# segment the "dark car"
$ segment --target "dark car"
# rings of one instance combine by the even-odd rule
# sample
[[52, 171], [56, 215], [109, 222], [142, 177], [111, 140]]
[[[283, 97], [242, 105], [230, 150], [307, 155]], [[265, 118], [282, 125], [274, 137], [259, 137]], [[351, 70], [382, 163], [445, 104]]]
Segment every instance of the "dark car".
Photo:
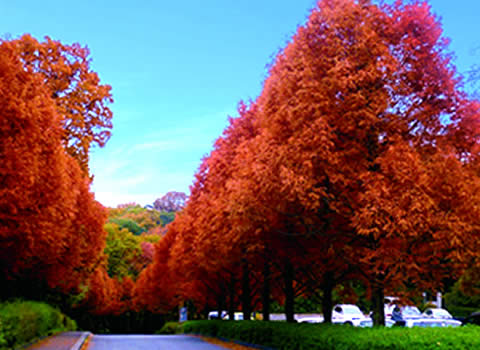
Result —
[[478, 312], [474, 312], [469, 316], [462, 320], [462, 325], [470, 324], [479, 325], [480, 325], [480, 311], [476, 311]]

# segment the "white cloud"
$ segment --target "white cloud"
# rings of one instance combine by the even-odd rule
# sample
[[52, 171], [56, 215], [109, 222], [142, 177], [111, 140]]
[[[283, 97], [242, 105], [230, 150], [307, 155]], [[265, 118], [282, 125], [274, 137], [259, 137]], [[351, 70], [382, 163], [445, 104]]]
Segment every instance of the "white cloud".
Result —
[[99, 191], [95, 191], [95, 199], [103, 205], [109, 207], [115, 207], [120, 204], [130, 203], [134, 202], [143, 206], [148, 204], [152, 204], [158, 196], [151, 194], [124, 193], [115, 191], [116, 192]]
[[203, 118], [187, 119], [193, 123], [175, 125], [175, 126], [153, 129], [141, 135], [131, 133], [127, 136], [115, 138], [115, 134], [105, 148], [94, 150], [91, 155], [90, 168], [94, 178], [92, 190], [96, 195], [97, 200], [106, 206], [116, 206], [123, 203], [134, 202], [144, 205], [153, 203], [158, 198], [169, 191], [180, 191], [188, 193], [194, 178], [194, 174], [200, 164], [202, 156], [210, 152], [214, 142], [220, 135], [227, 122], [227, 116], [231, 113], [215, 113], [213, 118], [224, 122], [207, 123], [208, 117]]

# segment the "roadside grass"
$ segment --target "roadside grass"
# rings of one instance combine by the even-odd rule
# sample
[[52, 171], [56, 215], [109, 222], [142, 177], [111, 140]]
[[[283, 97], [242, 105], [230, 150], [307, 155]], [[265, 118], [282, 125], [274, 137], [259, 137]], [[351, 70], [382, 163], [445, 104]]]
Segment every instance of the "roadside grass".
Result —
[[17, 300], [12, 302], [0, 303], [0, 350], [9, 349], [14, 349], [40, 338], [61, 332], [76, 329], [76, 323], [72, 320], [63, 314], [57, 309], [45, 303], [30, 301]]
[[188, 321], [182, 325], [183, 332], [193, 334], [212, 337], [258, 345], [266, 348], [282, 350], [291, 350], [295, 349], [304, 350], [346, 350], [350, 349], [365, 350], [395, 349], [403, 350], [420, 349], [463, 350], [480, 348], [480, 326], [470, 326], [454, 328], [404, 328], [400, 327], [386, 328], [382, 327], [368, 328], [362, 328], [340, 325], [302, 324], [289, 324], [282, 322], [240, 321], [231, 322], [225, 321]]

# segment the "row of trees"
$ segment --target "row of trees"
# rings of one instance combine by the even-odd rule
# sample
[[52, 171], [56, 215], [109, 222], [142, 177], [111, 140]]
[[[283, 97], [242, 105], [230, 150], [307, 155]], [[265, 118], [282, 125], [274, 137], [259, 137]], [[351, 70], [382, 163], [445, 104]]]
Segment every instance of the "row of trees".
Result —
[[415, 1], [407, 4], [377, 5], [368, 0], [320, 0], [307, 21], [297, 32], [272, 65], [260, 96], [253, 102], [239, 105], [239, 117], [233, 119], [199, 169], [186, 206], [157, 246], [154, 263], [140, 274], [135, 289], [136, 304], [155, 310], [165, 310], [188, 299], [205, 308], [228, 309], [231, 314], [240, 305], [247, 319], [253, 307], [262, 304], [264, 319], [268, 320], [271, 298], [284, 303], [288, 321], [293, 321], [294, 297], [299, 294], [321, 296], [325, 320], [330, 322], [333, 290], [340, 284], [344, 294], [352, 296], [351, 283], [362, 283], [374, 305], [374, 324], [384, 324], [383, 301], [385, 292], [407, 297], [420, 291], [442, 289], [446, 280], [458, 278], [465, 268], [478, 263], [480, 181], [479, 177], [480, 103], [466, 96], [447, 50], [448, 40], [442, 37], [440, 24], [427, 3]]
[[[129, 309], [135, 277], [153, 260], [153, 243], [159, 239], [161, 230], [142, 239], [128, 230], [133, 223], [140, 233], [155, 229], [161, 225], [160, 213], [136, 208], [120, 208], [108, 210], [95, 200], [90, 188], [91, 178], [88, 172], [88, 153], [92, 145], [103, 146], [110, 136], [112, 114], [107, 106], [112, 100], [109, 86], [100, 84], [98, 75], [89, 68], [88, 49], [75, 44], [68, 46], [47, 38], [41, 43], [27, 34], [20, 38], [0, 41], [0, 249], [2, 253], [0, 257], [0, 299], [24, 297], [52, 301], [68, 309], [73, 307], [82, 312], [98, 314], [119, 314]], [[104, 228], [108, 216], [111, 220]]]
[[118, 315], [135, 309], [131, 302], [135, 280], [140, 273], [153, 259], [153, 245], [165, 232], [165, 224], [173, 220], [175, 213], [184, 203], [186, 196], [182, 193], [172, 192], [157, 200], [154, 205], [163, 211], [145, 208], [132, 204], [107, 209], [97, 202], [90, 190], [91, 179], [88, 169], [88, 154], [92, 146], [103, 146], [110, 136], [112, 113], [108, 106], [112, 101], [110, 86], [101, 84], [97, 74], [91, 70], [88, 49], [77, 44], [65, 45], [47, 37], [42, 43], [27, 34], [19, 38], [0, 41], [0, 250], [0, 280], [3, 287], [0, 293], [0, 298], [21, 297], [48, 299], [68, 309], [76, 307], [76, 317], [85, 312], [100, 315]]
[[2, 252], [0, 259], [0, 279], [3, 287], [1, 293], [2, 297], [23, 295], [33, 290], [38, 294], [41, 288], [30, 288], [34, 285], [65, 292], [76, 291], [79, 285], [87, 284], [92, 273], [97, 267], [105, 242], [104, 223], [107, 215], [90, 191], [87, 162], [88, 150], [91, 144], [103, 145], [109, 135], [111, 113], [106, 104], [111, 101], [110, 87], [99, 83], [98, 76], [89, 69], [88, 50], [77, 45], [65, 46], [48, 38], [42, 44], [26, 34], [18, 39], [0, 41], [0, 248]]
[[334, 292], [353, 299], [360, 283], [374, 306], [374, 323], [384, 324], [383, 296], [386, 292], [407, 297], [420, 291], [437, 290], [472, 266], [463, 281], [466, 288], [477, 270], [479, 233], [479, 148], [480, 104], [463, 93], [437, 19], [425, 2], [377, 6], [368, 0], [320, 0], [308, 19], [272, 64], [261, 94], [254, 102], [240, 104], [238, 112], [199, 168], [186, 206], [164, 234], [163, 222], [170, 221], [187, 199], [183, 193], [171, 193], [153, 203], [156, 209], [127, 205], [106, 211], [95, 199], [89, 189], [88, 154], [91, 145], [105, 145], [111, 130], [110, 90], [89, 67], [88, 50], [75, 44], [68, 47], [48, 38], [42, 43], [28, 36], [0, 42], [0, 233], [2, 298], [39, 292], [38, 283], [46, 290], [70, 295], [78, 310], [100, 315], [118, 315], [143, 310], [162, 314], [182, 303], [192, 301], [197, 309], [228, 309], [231, 317], [240, 306], [246, 319], [261, 305], [265, 321], [269, 319], [271, 300], [283, 303], [288, 321], [293, 321], [295, 296], [319, 297], [327, 323], [330, 319]]

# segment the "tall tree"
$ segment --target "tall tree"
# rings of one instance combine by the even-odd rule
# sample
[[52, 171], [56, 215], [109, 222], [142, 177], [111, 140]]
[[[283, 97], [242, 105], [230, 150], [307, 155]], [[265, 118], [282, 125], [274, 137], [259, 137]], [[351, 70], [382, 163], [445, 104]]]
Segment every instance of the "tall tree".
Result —
[[[435, 175], [428, 166], [449, 153], [442, 145], [448, 132], [447, 117], [458, 126], [465, 115], [460, 109], [463, 99], [449, 56], [445, 51], [447, 41], [441, 37], [440, 26], [427, 4], [418, 2], [403, 5], [400, 1], [391, 6], [378, 6], [369, 1], [325, 0], [318, 3], [305, 26], [299, 28], [292, 41], [276, 59], [258, 102], [259, 108], [258, 120], [262, 133], [253, 146], [251, 171], [247, 169], [247, 178], [254, 178], [257, 185], [256, 196], [264, 199], [263, 207], [271, 206], [285, 224], [284, 232], [297, 235], [316, 234], [319, 252], [343, 247], [360, 251], [365, 247], [372, 247], [362, 260], [353, 260], [361, 263], [358, 270], [369, 275], [374, 296], [383, 304], [383, 292], [387, 275], [394, 289], [410, 284], [421, 283], [414, 260], [421, 249], [433, 249], [441, 241], [436, 222], [430, 220], [440, 209], [430, 186]], [[359, 224], [358, 217], [371, 210], [384, 210], [388, 225], [379, 220], [378, 212], [371, 221]], [[440, 276], [432, 273], [425, 263], [420, 270], [438, 284]], [[458, 217], [443, 215], [442, 227], [458, 221]], [[374, 319], [376, 323], [383, 323], [383, 306]], [[406, 249], [409, 257], [403, 266], [398, 260]], [[388, 201], [381, 194], [387, 189], [391, 195]], [[461, 234], [470, 235], [476, 230], [460, 230]], [[423, 203], [421, 211], [411, 203]], [[452, 240], [446, 250], [455, 251]], [[412, 178], [422, 179], [413, 187]], [[408, 218], [414, 225], [403, 226]], [[411, 160], [407, 167], [403, 158]], [[410, 189], [401, 191], [402, 184]], [[459, 193], [450, 192], [453, 199]], [[404, 178], [410, 171], [411, 179]], [[453, 262], [448, 258], [443, 264]]]
[[69, 291], [87, 279], [97, 264], [99, 253], [103, 250], [104, 238], [103, 223], [105, 219], [103, 208], [94, 198], [89, 189], [89, 181], [81, 171], [78, 163], [65, 152], [61, 145], [62, 125], [49, 91], [40, 76], [24, 69], [13, 44], [7, 42], [0, 45], [0, 140], [0, 244], [2, 251], [0, 262], [1, 278], [9, 288], [5, 288], [6, 293], [25, 293], [29, 290], [21, 285], [45, 282], [49, 287]]
[[11, 41], [16, 53], [20, 59], [25, 70], [38, 74], [44, 85], [48, 90], [48, 94], [53, 100], [63, 128], [62, 143], [67, 152], [78, 161], [84, 171], [88, 173], [89, 150], [92, 145], [104, 146], [111, 134], [112, 122], [112, 113], [107, 104], [113, 102], [110, 86], [101, 84], [97, 73], [91, 70], [90, 65], [89, 51], [87, 47], [82, 47], [78, 44], [65, 45], [48, 37], [41, 43], [30, 35], [26, 34], [21, 37]]
[[[277, 56], [258, 99], [247, 108], [240, 109], [240, 117], [231, 124], [201, 165], [187, 206], [171, 227], [171, 247], [161, 246], [162, 262], [153, 266], [173, 267], [174, 271], [190, 271], [190, 278], [215, 278], [219, 293], [233, 274], [240, 281], [234, 257], [246, 259], [254, 273], [243, 274], [245, 297], [249, 288], [246, 277], [269, 272], [268, 261], [282, 278], [287, 320], [293, 321], [295, 294], [315, 279], [323, 290], [325, 314], [330, 315], [332, 289], [339, 282], [363, 280], [375, 306], [374, 324], [384, 324], [383, 297], [385, 291], [407, 294], [413, 287], [430, 289], [440, 285], [448, 270], [459, 274], [475, 257], [479, 240], [477, 200], [479, 193], [479, 103], [469, 100], [462, 91], [437, 19], [426, 2], [396, 2], [392, 5], [375, 5], [371, 0], [320, 0], [305, 25], [300, 27], [285, 49]], [[265, 283], [265, 293], [280, 294]], [[317, 279], [306, 272], [311, 265]], [[270, 297], [264, 294], [265, 306]], [[168, 248], [171, 255], [164, 261]]]

